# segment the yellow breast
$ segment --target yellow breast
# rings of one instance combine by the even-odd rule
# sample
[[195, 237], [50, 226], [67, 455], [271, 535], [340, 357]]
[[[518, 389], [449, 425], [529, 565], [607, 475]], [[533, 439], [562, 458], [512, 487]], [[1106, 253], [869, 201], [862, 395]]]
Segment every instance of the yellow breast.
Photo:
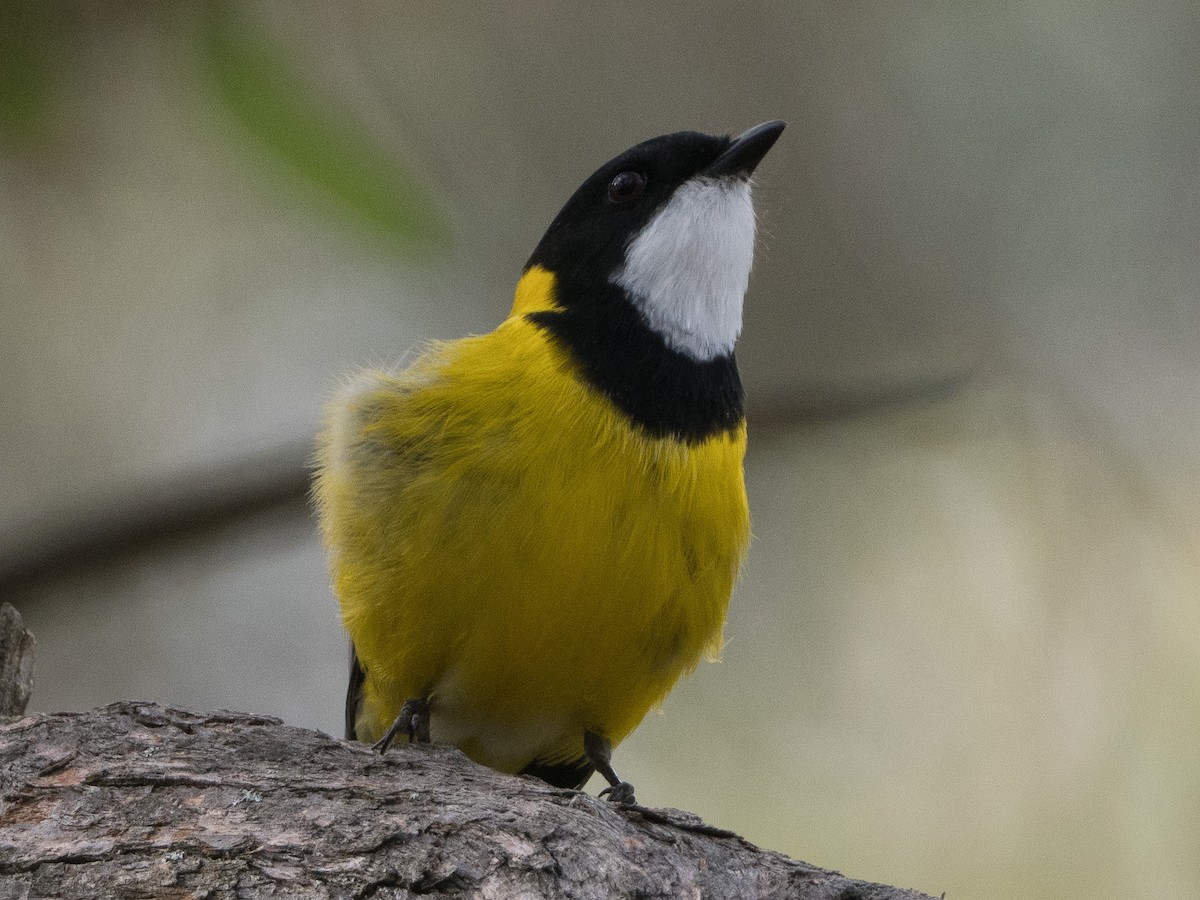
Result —
[[403, 374], [365, 373], [351, 393], [333, 405], [321, 447], [317, 497], [344, 620], [368, 677], [358, 733], [365, 740], [380, 736], [408, 697], [430, 696], [434, 739], [456, 744], [480, 762], [513, 772], [538, 759], [580, 756], [584, 729], [596, 730], [617, 744], [705, 653], [717, 653], [729, 597], [750, 533], [742, 473], [745, 426], [695, 445], [646, 436], [598, 392], [580, 380], [569, 357], [521, 314], [551, 305], [544, 286], [523, 283], [513, 316], [490, 334], [436, 346]]

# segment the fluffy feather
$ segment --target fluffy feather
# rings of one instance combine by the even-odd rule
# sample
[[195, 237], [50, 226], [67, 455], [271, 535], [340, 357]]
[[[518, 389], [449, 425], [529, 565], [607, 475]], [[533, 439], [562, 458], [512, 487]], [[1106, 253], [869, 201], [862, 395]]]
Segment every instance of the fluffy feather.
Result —
[[[344, 621], [366, 674], [357, 730], [359, 740], [378, 739], [408, 697], [431, 698], [433, 740], [454, 743], [479, 762], [514, 773], [532, 762], [580, 758], [584, 730], [595, 730], [618, 744], [706, 652], [718, 653], [728, 599], [750, 533], [742, 475], [745, 427], [690, 447], [667, 438], [649, 438], [575, 374], [568, 355], [519, 313], [488, 335], [435, 345], [403, 373], [366, 372], [331, 407], [320, 445], [316, 495]], [[518, 292], [520, 307], [552, 308], [554, 277], [536, 268], [526, 275]]]
[[731, 353], [741, 330], [743, 302], [754, 256], [755, 220], [749, 179], [697, 177], [683, 183], [627, 246], [624, 264], [611, 279], [626, 290], [652, 329], [661, 334], [671, 348], [701, 362]]

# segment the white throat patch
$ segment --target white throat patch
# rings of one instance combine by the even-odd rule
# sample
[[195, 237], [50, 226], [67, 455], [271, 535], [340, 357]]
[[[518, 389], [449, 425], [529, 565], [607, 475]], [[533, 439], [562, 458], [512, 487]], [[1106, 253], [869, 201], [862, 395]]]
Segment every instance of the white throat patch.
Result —
[[671, 348], [698, 361], [707, 361], [732, 352], [741, 328], [743, 301], [753, 260], [755, 221], [749, 181], [742, 179], [696, 177], [682, 184], [627, 246], [624, 264], [610, 280], [626, 290], [650, 327], [660, 334]]

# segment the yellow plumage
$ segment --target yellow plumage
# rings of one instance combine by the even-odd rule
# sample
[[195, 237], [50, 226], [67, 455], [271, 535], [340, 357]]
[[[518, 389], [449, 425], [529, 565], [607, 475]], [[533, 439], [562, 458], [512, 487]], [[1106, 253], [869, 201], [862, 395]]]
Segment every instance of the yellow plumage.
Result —
[[366, 372], [330, 408], [320, 444], [316, 495], [344, 623], [367, 675], [356, 726], [359, 739], [374, 740], [385, 732], [408, 698], [429, 697], [434, 740], [456, 745], [479, 762], [514, 773], [534, 760], [563, 761], [583, 756], [583, 734], [590, 729], [618, 744], [701, 657], [718, 652], [729, 594], [749, 538], [749, 518], [743, 482], [744, 425], [690, 445], [668, 437], [650, 437], [581, 378], [568, 353], [523, 314], [555, 307], [555, 276], [535, 266], [520, 281], [511, 317], [490, 334], [435, 345], [402, 373]]

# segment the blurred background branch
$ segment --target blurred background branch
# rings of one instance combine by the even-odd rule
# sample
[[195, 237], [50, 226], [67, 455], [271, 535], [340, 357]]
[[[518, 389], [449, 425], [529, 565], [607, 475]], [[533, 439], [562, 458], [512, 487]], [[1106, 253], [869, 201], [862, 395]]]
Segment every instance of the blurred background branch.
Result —
[[[35, 521], [14, 530], [13, 541], [0, 549], [0, 597], [20, 595], [47, 580], [77, 577], [144, 552], [165, 552], [187, 541], [195, 541], [264, 512], [280, 510], [289, 515], [304, 516], [311, 480], [312, 440], [249, 459], [231, 461], [217, 469], [198, 471], [137, 485], [132, 494], [99, 499], [85, 509], [75, 505], [56, 514], [42, 513]], [[874, 414], [907, 405], [939, 402], [970, 380], [965, 374], [912, 386], [896, 387], [874, 396], [794, 398], [750, 414], [750, 425], [757, 435], [801, 425], [842, 420]]]

